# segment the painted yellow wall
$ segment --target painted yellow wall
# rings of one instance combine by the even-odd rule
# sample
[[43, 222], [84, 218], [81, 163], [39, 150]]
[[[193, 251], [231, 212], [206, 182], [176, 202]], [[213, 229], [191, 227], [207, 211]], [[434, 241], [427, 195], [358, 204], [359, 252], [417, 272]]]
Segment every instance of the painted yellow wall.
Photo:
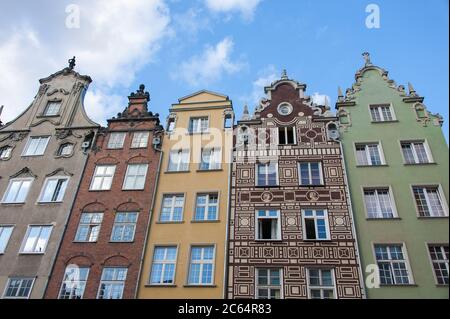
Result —
[[[224, 129], [224, 109], [232, 109], [232, 104], [227, 97], [207, 92], [200, 92], [189, 97], [179, 100], [180, 104], [173, 104], [171, 111], [177, 116], [175, 133], [165, 135], [162, 148], [163, 156], [151, 225], [145, 253], [138, 293], [138, 298], [224, 298], [224, 275], [226, 251], [226, 237], [228, 205], [229, 161], [231, 157], [232, 129]], [[191, 245], [202, 244], [215, 245], [214, 285], [210, 287], [186, 287], [187, 282]], [[175, 274], [175, 282], [173, 286], [150, 286], [149, 283], [154, 247], [163, 245], [178, 246]], [[195, 210], [196, 193], [217, 192], [219, 196], [218, 222], [192, 222]], [[159, 223], [163, 194], [184, 193], [185, 198], [182, 223]], [[167, 173], [169, 154], [172, 147], [179, 149], [180, 138], [184, 140], [186, 149], [186, 143], [190, 144], [190, 158], [189, 173]], [[200, 154], [202, 146], [219, 146], [220, 144], [228, 146], [222, 148], [222, 166], [220, 171], [198, 172]], [[189, 119], [198, 116], [209, 116], [210, 132], [221, 132], [210, 142], [211, 134], [187, 134]]]

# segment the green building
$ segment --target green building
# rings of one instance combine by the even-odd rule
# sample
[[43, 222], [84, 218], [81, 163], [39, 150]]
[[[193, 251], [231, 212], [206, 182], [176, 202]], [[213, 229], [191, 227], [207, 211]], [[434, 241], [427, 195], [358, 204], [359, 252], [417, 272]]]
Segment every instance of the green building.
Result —
[[449, 150], [441, 129], [443, 118], [438, 114], [432, 114], [423, 103], [424, 98], [417, 94], [412, 85], [408, 83], [408, 90], [389, 79], [387, 71], [371, 63], [369, 54], [364, 52], [365, 65], [355, 75], [356, 82], [343, 94], [340, 88], [336, 105], [340, 123], [340, 131], [352, 201], [353, 209], [363, 268], [365, 272], [367, 298], [448, 298], [449, 246], [448, 200], [449, 196]]

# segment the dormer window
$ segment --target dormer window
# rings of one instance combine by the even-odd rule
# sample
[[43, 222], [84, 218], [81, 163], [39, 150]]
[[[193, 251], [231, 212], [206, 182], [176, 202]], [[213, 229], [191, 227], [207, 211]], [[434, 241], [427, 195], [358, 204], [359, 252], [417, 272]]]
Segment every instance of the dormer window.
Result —
[[59, 111], [60, 111], [61, 101], [52, 101], [48, 102], [46, 107], [44, 111], [44, 116], [53, 116], [58, 115]]

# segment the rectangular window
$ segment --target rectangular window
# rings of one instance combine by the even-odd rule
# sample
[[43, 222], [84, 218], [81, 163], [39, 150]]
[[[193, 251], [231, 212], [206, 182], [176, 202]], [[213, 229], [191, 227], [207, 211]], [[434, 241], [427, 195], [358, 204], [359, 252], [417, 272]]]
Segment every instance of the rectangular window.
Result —
[[374, 189], [364, 189], [364, 199], [367, 212], [368, 218], [394, 218], [394, 207], [389, 188], [378, 188]]
[[446, 245], [441, 245], [429, 244], [428, 247], [433, 269], [435, 276], [437, 284], [442, 285], [449, 285], [449, 248], [448, 244]]
[[10, 158], [12, 153], [12, 150], [13, 148], [9, 146], [3, 146], [5, 147], [0, 147], [0, 160], [5, 160]]
[[131, 143], [131, 148], [146, 148], [148, 144], [149, 134], [149, 132], [136, 132], [133, 134], [132, 145]]
[[84, 292], [89, 272], [89, 267], [79, 267], [71, 265], [66, 267], [58, 299], [82, 299]]
[[126, 134], [125, 132], [114, 132], [110, 134], [110, 135], [107, 147], [109, 149], [119, 149], [123, 148], [125, 138]]
[[221, 149], [219, 148], [210, 148], [208, 149], [202, 149], [200, 168], [200, 170], [211, 170], [220, 169], [221, 167]]
[[380, 122], [391, 121], [395, 120], [391, 107], [388, 103], [384, 105], [371, 105], [370, 107], [370, 111], [373, 123], [374, 122]]
[[256, 299], [281, 299], [281, 281], [282, 283], [281, 274], [281, 268], [256, 268], [256, 276], [257, 280], [256, 291]]
[[224, 123], [224, 128], [232, 128], [233, 126], [233, 118], [231, 114], [227, 114], [226, 116], [225, 114]]
[[218, 220], [218, 194], [216, 193], [214, 194], [201, 194], [197, 195], [195, 215], [193, 219], [197, 221]]
[[23, 152], [22, 156], [39, 156], [44, 154], [45, 150], [50, 139], [50, 136], [42, 136], [38, 137], [30, 137], [27, 143]]
[[190, 156], [189, 150], [174, 150], [176, 151], [171, 151], [169, 157], [169, 162], [168, 171], [188, 171], [189, 169], [189, 154]]
[[124, 181], [123, 189], [126, 190], [140, 190], [144, 189], [145, 183], [146, 173], [147, 175], [148, 164], [129, 164], [127, 168], [127, 169]]
[[419, 164], [428, 163], [432, 162], [431, 157], [424, 142], [401, 142], [401, 146], [404, 159], [406, 164]]
[[323, 181], [322, 166], [320, 162], [301, 162], [300, 164], [299, 162], [300, 181], [300, 185], [323, 185], [324, 183]]
[[197, 118], [191, 118], [189, 124], [189, 133], [203, 133], [208, 131], [209, 127], [209, 119], [206, 117], [199, 117]]
[[18, 299], [28, 299], [30, 295], [34, 281], [34, 278], [9, 278], [4, 294], [3, 298]]
[[150, 284], [174, 284], [175, 274], [175, 270], [177, 254], [177, 247], [173, 246], [168, 247], [164, 247], [155, 247], [153, 257], [150, 279]]
[[293, 127], [279, 127], [278, 131], [279, 145], [287, 145], [296, 144], [295, 137], [295, 128]]
[[182, 221], [183, 216], [184, 200], [184, 195], [179, 194], [177, 195], [164, 195], [163, 198], [162, 208], [160, 216], [160, 222], [167, 222]]
[[52, 177], [46, 179], [44, 186], [42, 192], [41, 190], [40, 202], [62, 202], [69, 179], [68, 177]]
[[410, 272], [407, 260], [405, 255], [404, 248], [403, 244], [387, 244], [389, 245], [381, 244], [375, 244], [374, 246], [376, 259], [379, 269], [380, 283], [386, 285], [394, 285], [411, 284], [412, 282], [410, 275]]
[[258, 163], [256, 164], [257, 174], [257, 186], [277, 186], [278, 184], [278, 166], [276, 162], [269, 162], [267, 163]]
[[98, 295], [98, 299], [122, 299], [125, 282], [127, 274], [127, 268], [115, 267], [105, 267], [102, 272]]
[[11, 235], [14, 227], [12, 226], [6, 226], [0, 225], [0, 254], [3, 254], [5, 251]]
[[49, 240], [52, 229], [52, 226], [29, 226], [21, 248], [21, 253], [44, 253], [46, 249], [47, 244]]
[[91, 183], [90, 190], [110, 190], [112, 183], [116, 167], [116, 165], [97, 165], [95, 169], [93, 178]]
[[309, 298], [314, 299], [336, 299], [335, 291], [335, 287], [334, 272], [332, 269], [326, 269], [311, 268], [307, 269], [308, 281], [308, 288]]
[[257, 210], [256, 236], [257, 240], [281, 240], [281, 227], [280, 212], [277, 210]]
[[438, 186], [412, 186], [417, 209], [420, 217], [442, 217], [447, 216], [447, 213], [443, 206], [444, 204], [441, 193]]
[[111, 242], [132, 242], [134, 239], [135, 232], [138, 216], [138, 212], [116, 212], [115, 218], [111, 236]]
[[31, 177], [26, 179], [11, 179], [2, 200], [3, 203], [24, 203], [33, 181]]
[[329, 240], [330, 238], [328, 218], [328, 211], [321, 209], [313, 210], [315, 209], [307, 209], [302, 211], [303, 219], [303, 227], [304, 225], [303, 231], [305, 240]]
[[60, 109], [61, 103], [60, 101], [53, 101], [47, 103], [44, 113], [45, 116], [53, 116], [58, 114]]
[[81, 216], [80, 221], [75, 238], [75, 241], [80, 242], [96, 242], [98, 238], [101, 225], [103, 218], [103, 213], [82, 213]]
[[214, 258], [215, 250], [214, 246], [196, 246], [191, 248], [190, 263], [189, 267], [188, 284], [191, 285], [213, 285]]
[[380, 148], [378, 143], [372, 143], [368, 144], [357, 144], [356, 147], [357, 164], [360, 165], [372, 166], [383, 165], [384, 161], [381, 155], [381, 153]]

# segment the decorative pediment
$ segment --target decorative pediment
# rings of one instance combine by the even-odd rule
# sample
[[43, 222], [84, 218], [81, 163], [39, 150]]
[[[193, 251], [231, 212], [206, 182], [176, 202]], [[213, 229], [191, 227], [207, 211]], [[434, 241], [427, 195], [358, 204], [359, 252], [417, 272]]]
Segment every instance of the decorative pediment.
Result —
[[10, 178], [31, 178], [37, 178], [37, 174], [36, 176], [28, 167], [25, 167], [16, 173], [10, 176]]
[[63, 168], [59, 168], [54, 171], [46, 175], [46, 177], [59, 176], [73, 176], [73, 174], [69, 172], [68, 172]]

